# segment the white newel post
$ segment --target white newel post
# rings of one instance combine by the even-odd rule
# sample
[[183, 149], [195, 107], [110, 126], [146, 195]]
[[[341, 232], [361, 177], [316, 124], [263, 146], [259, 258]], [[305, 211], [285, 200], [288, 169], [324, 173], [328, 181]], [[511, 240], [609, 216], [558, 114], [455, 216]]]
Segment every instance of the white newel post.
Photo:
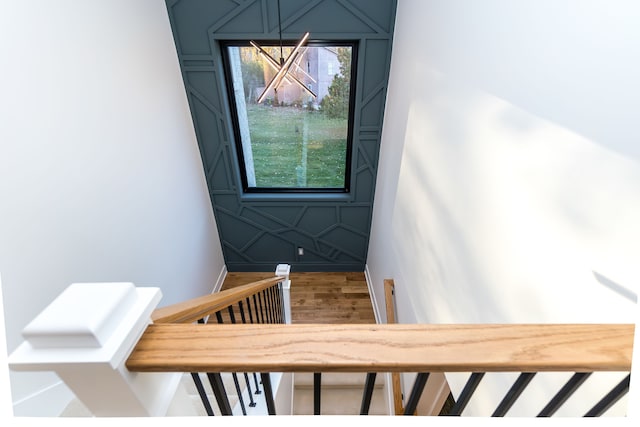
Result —
[[283, 301], [284, 308], [285, 314], [285, 324], [292, 324], [291, 314], [290, 291], [291, 282], [289, 278], [290, 270], [290, 265], [286, 264], [278, 264], [275, 272], [276, 276], [286, 277], [285, 278], [282, 283]]
[[[274, 396], [276, 409], [276, 413], [280, 415], [293, 415], [294, 379], [294, 373], [271, 373], [271, 380], [274, 392]], [[291, 286], [290, 275], [290, 270], [291, 266], [288, 264], [278, 264], [275, 271], [276, 276], [284, 277], [282, 284], [282, 295], [284, 310], [284, 318], [286, 324], [292, 324], [290, 290]]]
[[71, 285], [24, 328], [23, 335], [26, 341], [9, 356], [10, 369], [18, 371], [54, 371], [95, 416], [165, 416], [179, 385], [182, 373], [138, 373], [127, 371], [125, 362], [150, 321], [150, 315], [162, 297], [160, 288], [136, 287], [131, 283], [78, 283]]

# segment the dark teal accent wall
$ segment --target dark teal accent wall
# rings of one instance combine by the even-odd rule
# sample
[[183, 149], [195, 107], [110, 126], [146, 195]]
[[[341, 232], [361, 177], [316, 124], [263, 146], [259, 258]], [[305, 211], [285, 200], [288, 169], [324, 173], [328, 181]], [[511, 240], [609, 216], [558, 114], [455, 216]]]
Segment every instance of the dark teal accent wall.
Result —
[[[298, 40], [306, 30], [311, 33], [310, 39], [329, 40], [355, 40], [359, 42], [351, 179], [351, 193], [344, 194], [244, 194], [242, 190], [220, 50], [218, 41], [234, 39], [278, 40], [278, 0], [166, 0], [167, 6], [185, 87], [191, 111], [226, 264], [229, 271], [273, 271], [278, 263], [292, 264], [292, 271], [363, 271], [367, 254], [375, 185], [396, 9], [396, 0], [280, 0], [283, 39]], [[298, 257], [296, 247], [304, 247], [305, 254]]]

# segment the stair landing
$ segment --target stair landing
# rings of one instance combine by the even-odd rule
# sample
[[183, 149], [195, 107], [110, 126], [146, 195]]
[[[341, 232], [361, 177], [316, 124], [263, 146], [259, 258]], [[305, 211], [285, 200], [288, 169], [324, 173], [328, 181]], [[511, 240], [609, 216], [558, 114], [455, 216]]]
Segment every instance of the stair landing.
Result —
[[[290, 276], [291, 282], [291, 301], [292, 323], [351, 324], [375, 324], [376, 322], [372, 303], [365, 277], [364, 272], [292, 272]], [[231, 288], [274, 276], [273, 272], [229, 272], [226, 277], [221, 290]]]

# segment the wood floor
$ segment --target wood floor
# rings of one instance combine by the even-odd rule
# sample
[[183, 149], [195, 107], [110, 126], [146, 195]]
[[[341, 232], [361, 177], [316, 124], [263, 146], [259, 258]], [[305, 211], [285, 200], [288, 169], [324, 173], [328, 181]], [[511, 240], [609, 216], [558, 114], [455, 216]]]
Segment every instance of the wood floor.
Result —
[[[312, 323], [333, 324], [348, 323], [365, 324], [376, 323], [371, 301], [363, 272], [325, 272], [321, 273], [307, 272], [292, 272], [290, 276], [291, 284], [291, 299], [292, 323]], [[273, 272], [258, 273], [228, 272], [221, 290], [228, 289], [262, 279], [275, 276]]]

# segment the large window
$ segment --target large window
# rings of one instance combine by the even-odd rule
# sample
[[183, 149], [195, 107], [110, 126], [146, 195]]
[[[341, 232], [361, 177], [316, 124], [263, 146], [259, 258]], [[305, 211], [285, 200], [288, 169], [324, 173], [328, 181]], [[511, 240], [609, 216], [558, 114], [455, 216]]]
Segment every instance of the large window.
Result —
[[[278, 42], [254, 44], [247, 42], [229, 42], [222, 45], [234, 123], [236, 141], [244, 192], [349, 192], [349, 168], [351, 152], [353, 96], [354, 92], [356, 45], [352, 43], [307, 43], [296, 53], [292, 45], [281, 47]], [[288, 60], [293, 50], [291, 61], [279, 85], [270, 85], [282, 64]]]

